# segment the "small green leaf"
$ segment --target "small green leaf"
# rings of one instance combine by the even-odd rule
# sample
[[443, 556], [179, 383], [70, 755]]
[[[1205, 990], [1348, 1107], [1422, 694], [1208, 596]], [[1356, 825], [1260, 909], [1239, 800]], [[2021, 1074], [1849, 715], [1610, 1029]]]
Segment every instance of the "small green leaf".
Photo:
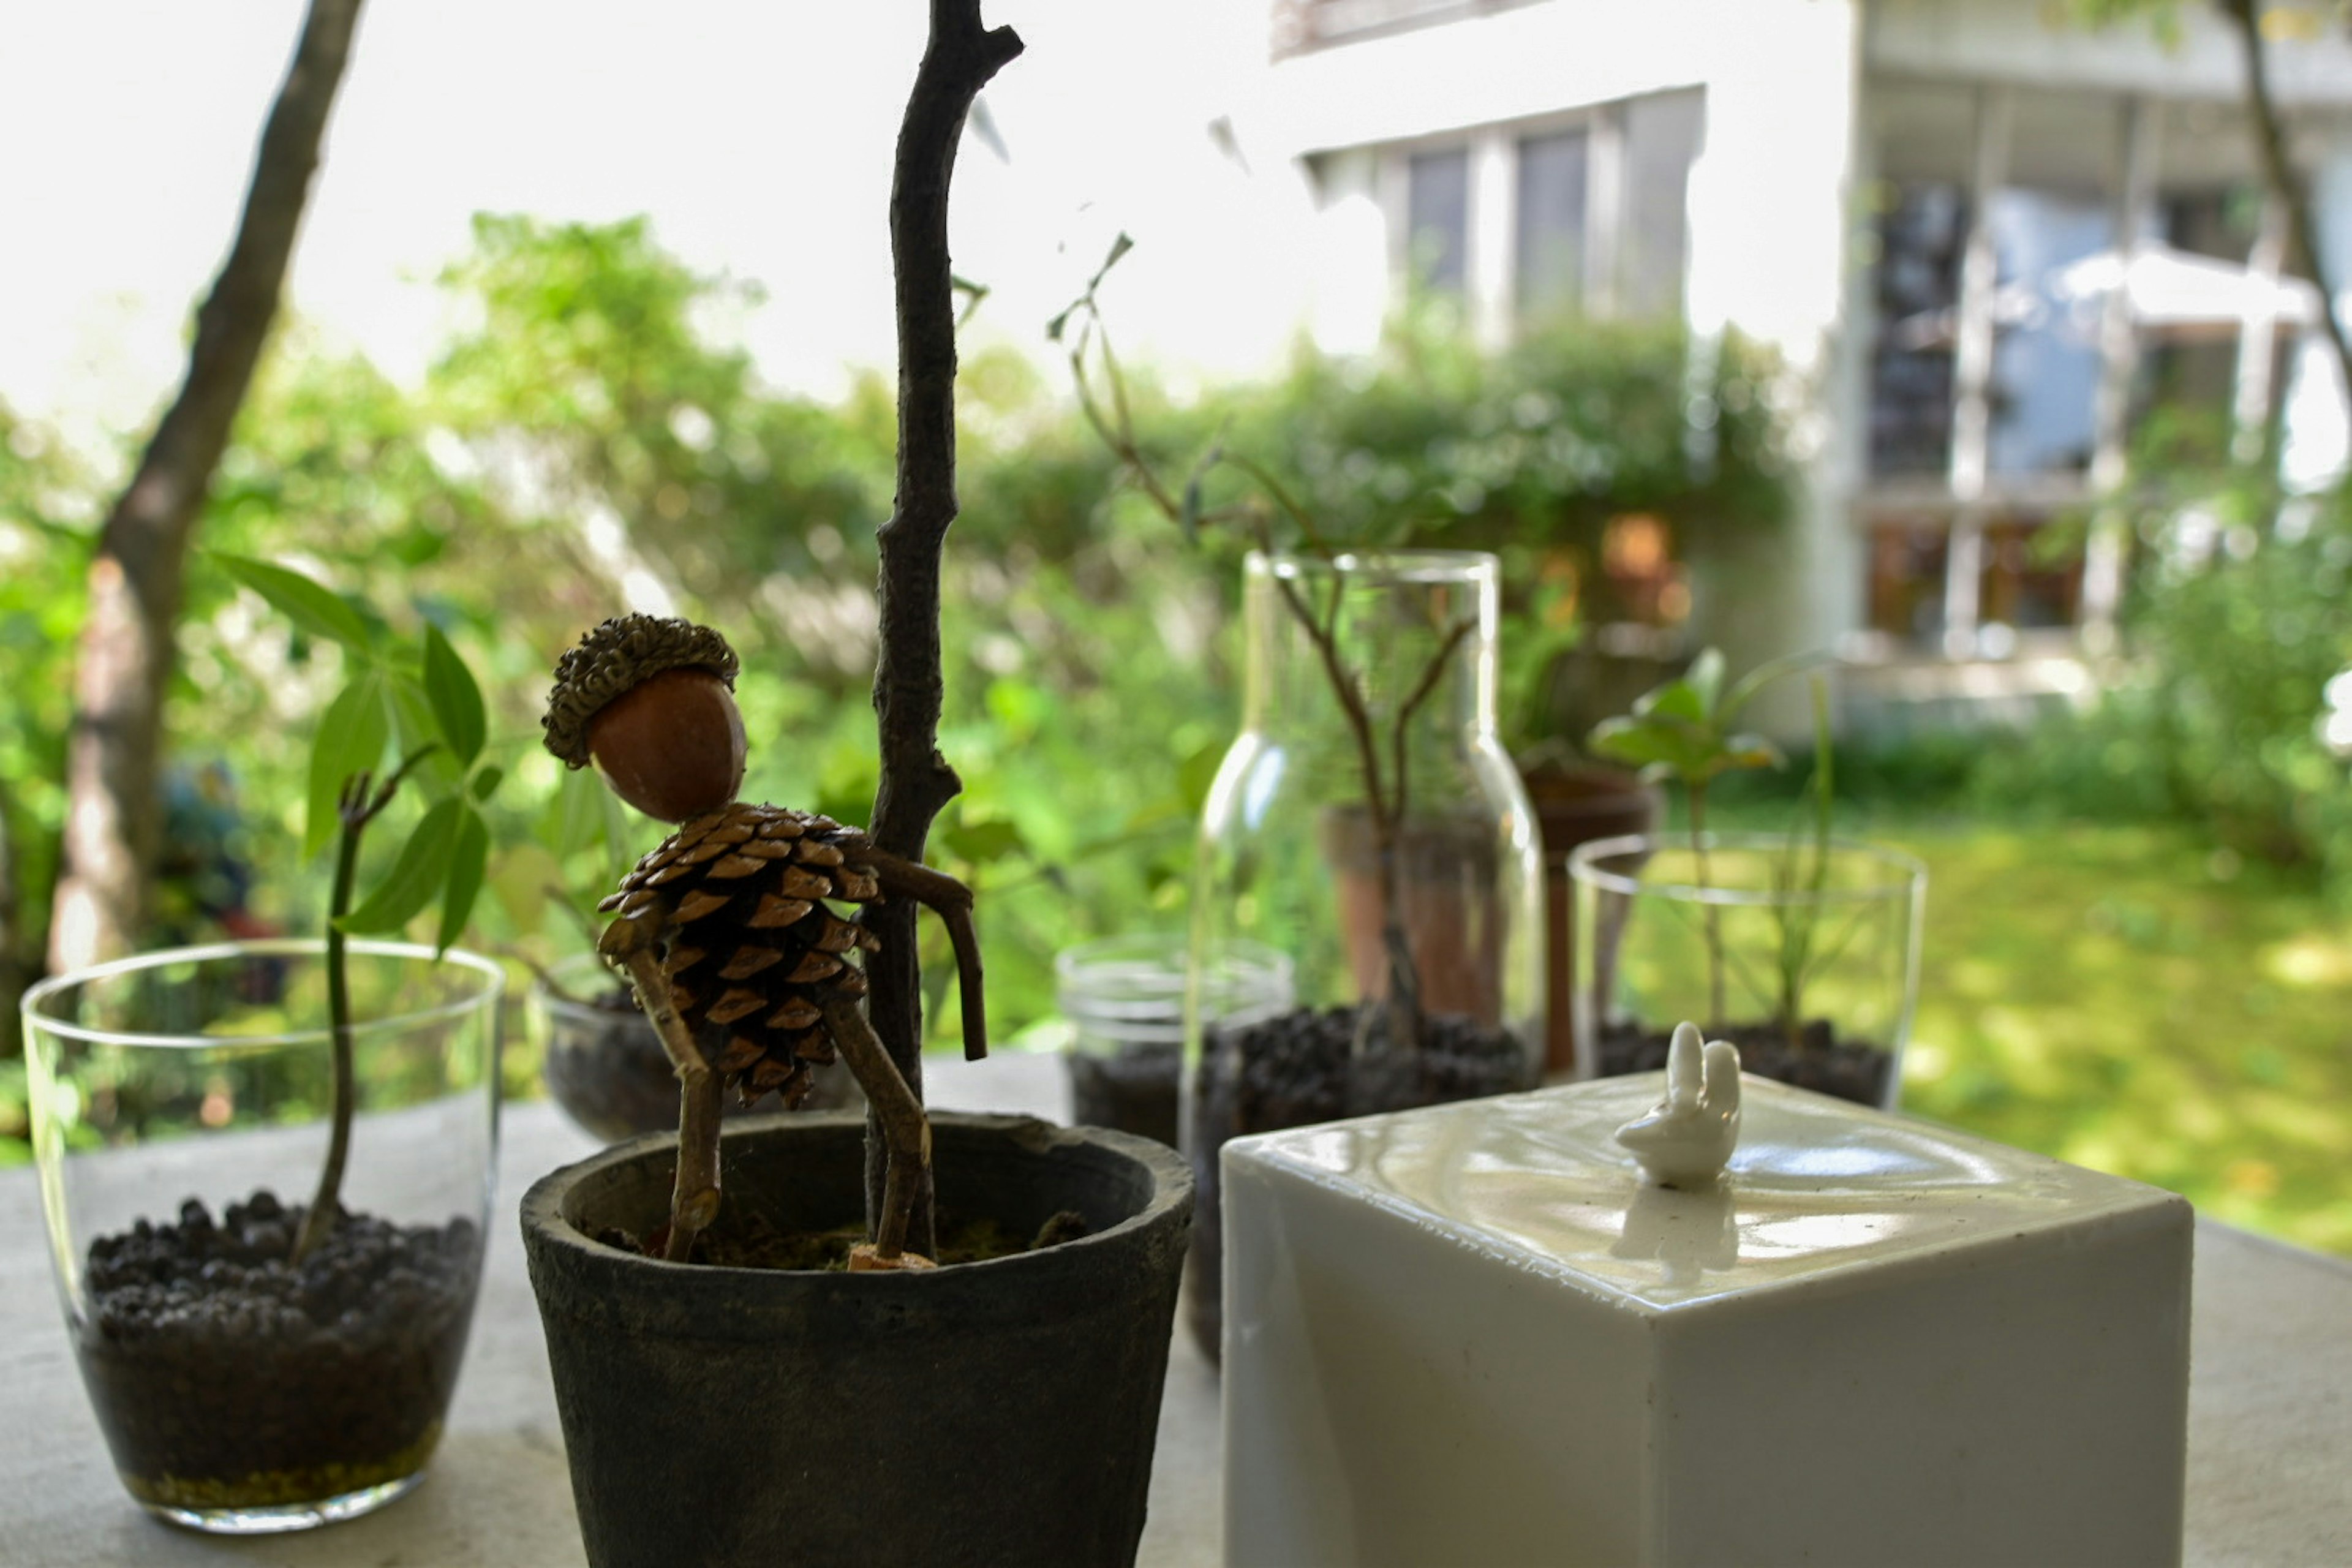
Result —
[[386, 667], [385, 686], [399, 746], [404, 754], [431, 747], [414, 775], [438, 794], [457, 789], [463, 773], [445, 739], [443, 727], [422, 679], [404, 668]]
[[603, 839], [605, 821], [602, 800], [610, 794], [593, 771], [565, 768], [541, 817], [540, 837], [559, 861], [566, 861]]
[[460, 806], [443, 897], [442, 915], [436, 943], [436, 953], [445, 952], [462, 935], [484, 881], [488, 848], [488, 831], [483, 818], [469, 805]]
[[1006, 818], [987, 818], [975, 821], [959, 821], [940, 835], [946, 846], [955, 856], [975, 865], [989, 865], [1025, 848], [1025, 838], [1016, 824]]
[[1633, 711], [1636, 717], [1643, 719], [1654, 718], [1684, 721], [1695, 725], [1705, 724], [1709, 706], [1708, 697], [1688, 679], [1668, 682], [1644, 694], [1635, 701]]
[[459, 769], [469, 766], [481, 750], [487, 733], [483, 698], [470, 671], [437, 627], [428, 621], [424, 627], [423, 679], [426, 695], [441, 731], [441, 737]]
[[470, 784], [471, 796], [477, 803], [487, 804], [503, 780], [503, 770], [495, 764], [483, 766], [474, 776]]
[[538, 932], [541, 926], [552, 892], [565, 885], [562, 866], [542, 844], [524, 843], [501, 850], [488, 876], [488, 887], [515, 930], [527, 933]]
[[1675, 734], [1663, 728], [1615, 719], [1596, 729], [1588, 745], [1595, 756], [1638, 768], [1664, 767], [1684, 773], [1690, 749]]
[[1202, 812], [1223, 765], [1227, 748], [1222, 742], [1205, 742], [1192, 749], [1180, 762], [1176, 771], [1176, 786], [1187, 816], [1196, 816]]
[[356, 773], [374, 771], [382, 763], [390, 730], [381, 670], [368, 666], [345, 685], [321, 718], [311, 751], [304, 841], [305, 859], [316, 855], [333, 840], [339, 828], [338, 802], [346, 779]]
[[1726, 663], [1719, 649], [1710, 647], [1697, 654], [1683, 678], [1699, 697], [1701, 705], [1700, 719], [1714, 712], [1721, 692]]
[[211, 552], [211, 558], [240, 584], [253, 590], [305, 632], [363, 653], [368, 651], [372, 643], [365, 622], [347, 602], [306, 575], [275, 563], [223, 552]]
[[425, 816], [401, 849], [391, 870], [361, 905], [339, 922], [345, 931], [362, 934], [397, 931], [430, 903], [447, 883], [462, 814], [469, 810], [455, 796], [438, 801]]
[[1104, 261], [1089, 284], [1087, 292], [1089, 297], [1121, 258], [1133, 248], [1135, 243], [1129, 235], [1121, 230], [1116, 237]]
[[1743, 733], [1730, 737], [1724, 744], [1724, 764], [1726, 769], [1779, 768], [1785, 765], [1785, 757], [1777, 746], [1761, 735]]

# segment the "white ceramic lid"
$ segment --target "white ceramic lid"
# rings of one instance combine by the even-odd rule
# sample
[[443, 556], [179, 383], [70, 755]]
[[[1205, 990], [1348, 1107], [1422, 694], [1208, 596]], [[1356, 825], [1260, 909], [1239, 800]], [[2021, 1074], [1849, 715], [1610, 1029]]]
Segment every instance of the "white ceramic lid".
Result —
[[1461, 1102], [1234, 1141], [1226, 1155], [1265, 1162], [1360, 1197], [1504, 1258], [1631, 1303], [1663, 1309], [1802, 1282], [2179, 1201], [2158, 1190], [1941, 1128], [1755, 1078], [1742, 1079], [1744, 1126], [1719, 1189], [1684, 1194], [1648, 1184], [1615, 1131], [1661, 1101], [1665, 1075], [1653, 1071], [1496, 1099]]

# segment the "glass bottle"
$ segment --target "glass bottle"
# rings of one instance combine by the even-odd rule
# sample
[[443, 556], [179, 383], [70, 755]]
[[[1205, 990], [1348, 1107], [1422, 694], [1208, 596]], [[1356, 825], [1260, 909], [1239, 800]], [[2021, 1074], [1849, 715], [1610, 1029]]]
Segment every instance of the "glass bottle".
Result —
[[1232, 1136], [1531, 1088], [1538, 1076], [1545, 1015], [1542, 866], [1534, 814], [1496, 728], [1499, 563], [1481, 552], [1396, 552], [1326, 557], [1253, 554], [1245, 566], [1246, 681], [1243, 726], [1211, 788], [1200, 833], [1192, 914], [1194, 965], [1229, 942], [1255, 942], [1290, 958], [1295, 1005], [1241, 1026], [1208, 1020], [1197, 999], [1188, 1012], [1184, 1142], [1199, 1180], [1190, 1317], [1204, 1352], [1216, 1355], [1222, 1275], [1217, 1152]]

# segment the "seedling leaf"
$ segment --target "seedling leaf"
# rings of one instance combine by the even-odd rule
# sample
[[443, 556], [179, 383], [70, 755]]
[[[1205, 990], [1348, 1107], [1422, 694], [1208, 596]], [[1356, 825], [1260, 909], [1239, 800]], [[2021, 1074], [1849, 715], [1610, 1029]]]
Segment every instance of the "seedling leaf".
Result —
[[429, 904], [448, 882], [462, 814], [467, 810], [457, 797], [446, 797], [425, 813], [402, 848], [392, 869], [362, 905], [338, 922], [345, 931], [359, 934], [397, 931]]
[[482, 696], [471, 674], [437, 627], [427, 621], [424, 629], [423, 678], [425, 692], [441, 731], [441, 737], [459, 770], [469, 766], [481, 750], [486, 735], [486, 718]]
[[372, 640], [364, 620], [347, 602], [306, 575], [275, 563], [224, 552], [212, 552], [212, 557], [236, 582], [254, 591], [306, 633], [335, 642], [362, 654], [370, 651]]
[[446, 951], [463, 932], [484, 882], [488, 849], [488, 836], [486, 822], [470, 805], [460, 805], [443, 899], [442, 916], [436, 942], [436, 955]]
[[382, 762], [390, 731], [381, 670], [371, 665], [349, 680], [321, 718], [311, 752], [304, 837], [304, 858], [314, 857], [334, 838], [340, 825], [336, 808], [345, 780], [356, 773], [374, 771]]

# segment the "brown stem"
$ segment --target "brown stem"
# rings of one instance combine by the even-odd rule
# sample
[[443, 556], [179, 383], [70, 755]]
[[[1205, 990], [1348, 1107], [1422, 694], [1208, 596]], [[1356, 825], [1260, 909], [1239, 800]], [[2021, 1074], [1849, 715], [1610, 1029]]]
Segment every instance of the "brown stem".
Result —
[[1706, 785], [1696, 781], [1688, 786], [1691, 818], [1690, 835], [1695, 860], [1696, 879], [1701, 897], [1702, 921], [1708, 958], [1710, 1012], [1706, 1026], [1710, 1028], [1726, 1022], [1726, 993], [1724, 952], [1720, 926], [1720, 912], [1707, 894], [1712, 885], [1708, 847], [1705, 826]]
[[2246, 96], [2258, 149], [2272, 195], [2280, 202], [2289, 220], [2292, 241], [2319, 297], [2319, 319], [2337, 360], [2347, 395], [2352, 396], [2352, 349], [2336, 311], [2334, 293], [2322, 262], [2311, 205], [2306, 191], [2292, 167], [2284, 132], [2269, 84], [2264, 47], [2261, 33], [2259, 0], [2217, 0], [2237, 27], [2245, 57]]
[[[895, 510], [878, 532], [878, 656], [874, 689], [881, 768], [869, 834], [877, 847], [909, 863], [922, 860], [931, 822], [961, 784], [936, 745], [943, 692], [940, 618], [940, 560], [946, 534], [956, 514], [954, 384], [957, 363], [953, 278], [948, 247], [948, 200], [956, 152], [971, 106], [980, 89], [1023, 48], [1012, 29], [983, 27], [978, 0], [930, 0], [929, 41], [901, 123], [889, 210], [898, 352], [898, 438]], [[921, 994], [913, 909], [900, 901], [870, 906], [863, 918], [883, 942], [869, 963], [872, 1028], [919, 1108], [920, 1103]], [[866, 1186], [870, 1223], [877, 1223], [887, 1205], [891, 1159], [888, 1130], [877, 1108], [868, 1108]], [[930, 1252], [932, 1229], [926, 1172], [910, 1225], [917, 1251]]]
[[1392, 1049], [1416, 1049], [1422, 1037], [1423, 1015], [1417, 964], [1412, 955], [1403, 917], [1398, 864], [1410, 799], [1409, 731], [1415, 714], [1435, 689], [1444, 669], [1475, 624], [1475, 619], [1458, 621], [1443, 639], [1397, 711], [1392, 726], [1389, 820], [1376, 827], [1377, 866], [1382, 912], [1382, 938], [1390, 971], [1391, 1037]]
[[346, 777], [338, 796], [339, 841], [324, 943], [331, 1050], [331, 1102], [329, 1147], [317, 1186], [290, 1254], [297, 1266], [326, 1238], [341, 1216], [340, 1189], [347, 1165], [356, 1095], [347, 961], [347, 939], [341, 923], [352, 902], [360, 843], [365, 829], [388, 805], [410, 769], [438, 746], [436, 742], [408, 754], [371, 795], [371, 774], [363, 771]]
[[663, 1255], [667, 1261], [688, 1261], [696, 1237], [717, 1216], [720, 1195], [719, 1142], [724, 1078], [713, 1071], [678, 1011], [656, 951], [658, 931], [670, 916], [670, 905], [662, 900], [637, 913], [614, 919], [599, 940], [599, 953], [625, 969], [635, 984], [641, 1006], [670, 1059], [681, 1087], [680, 1120], [670, 1217]]
[[199, 311], [184, 380], [103, 525], [88, 574], [88, 606], [78, 650], [60, 878], [50, 931], [50, 966], [59, 973], [129, 950], [142, 921], [157, 843], [156, 786], [164, 704], [174, 658], [173, 628], [184, 600], [185, 557], [214, 474], [272, 323], [326, 122], [348, 56], [361, 0], [311, 0], [299, 40], [266, 124], [233, 247]]
[[[1341, 657], [1337, 632], [1344, 585], [1334, 576], [1329, 601], [1318, 616], [1290, 581], [1277, 574], [1271, 578], [1294, 619], [1314, 647], [1356, 748], [1372, 830], [1377, 895], [1381, 908], [1381, 941], [1388, 973], [1386, 1009], [1393, 1048], [1417, 1048], [1423, 1026], [1418, 972], [1406, 934], [1401, 904], [1398, 856], [1408, 792], [1407, 733], [1412, 714], [1433, 689], [1444, 668], [1475, 622], [1462, 622], [1450, 631], [1396, 718], [1391, 742], [1393, 766], [1384, 781], [1380, 756], [1380, 741], [1360, 684]], [[1274, 556], [1271, 524], [1262, 511], [1234, 508], [1188, 519], [1188, 506], [1172, 496], [1135, 440], [1123, 384], [1091, 286], [1072, 309], [1083, 312], [1085, 323], [1070, 358], [1081, 412], [1124, 471], [1158, 510], [1180, 526], [1228, 517], [1247, 521], [1260, 552]], [[1252, 479], [1297, 527], [1309, 552], [1331, 563], [1337, 553], [1323, 539], [1311, 515], [1269, 469], [1243, 455], [1224, 453], [1221, 447], [1195, 469], [1194, 480], [1217, 461], [1228, 461]], [[1107, 416], [1089, 382], [1085, 355], [1090, 339], [1097, 344], [1112, 401]], [[1369, 1005], [1358, 1016], [1356, 1048], [1365, 1049], [1375, 1012]]]

